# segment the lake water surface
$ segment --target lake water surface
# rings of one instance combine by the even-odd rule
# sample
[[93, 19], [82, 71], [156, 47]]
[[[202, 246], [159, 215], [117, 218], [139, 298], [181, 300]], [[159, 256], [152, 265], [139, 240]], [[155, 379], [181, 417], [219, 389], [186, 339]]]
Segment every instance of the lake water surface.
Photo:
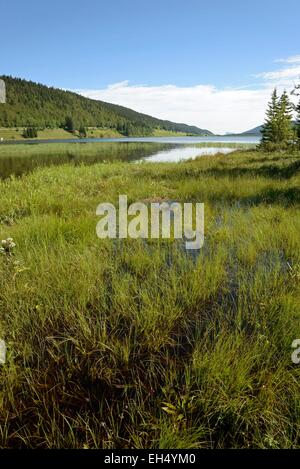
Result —
[[119, 143], [125, 142], [130, 143], [130, 142], [159, 143], [182, 144], [186, 144], [209, 143], [213, 142], [222, 143], [230, 143], [255, 144], [259, 143], [260, 139], [258, 136], [237, 136], [223, 135], [225, 136], [181, 137], [134, 137], [112, 138], [87, 138], [81, 139], [75, 138], [69, 139], [33, 140], [25, 140], [5, 142], [3, 144], [38, 144], [61, 143], [106, 143], [110, 143], [114, 142]]
[[102, 162], [109, 163], [113, 161], [134, 162], [163, 162], [178, 162], [189, 159], [193, 159], [202, 155], [213, 155], [217, 153], [227, 154], [239, 148], [245, 148], [257, 144], [259, 139], [255, 137], [201, 137], [135, 138], [107, 139], [79, 139], [52, 141], [26, 141], [0, 144], [0, 180], [12, 175], [19, 176], [40, 167], [68, 164], [73, 165], [90, 165]]
[[194, 159], [199, 156], [210, 155], [214, 155], [218, 153], [227, 154], [235, 150], [235, 148], [225, 147], [202, 147], [204, 148], [193, 146], [184, 147], [171, 149], [169, 150], [160, 151], [151, 156], [146, 157], [142, 159], [142, 161], [149, 162], [157, 163], [158, 162], [163, 163], [178, 162], [190, 159]]

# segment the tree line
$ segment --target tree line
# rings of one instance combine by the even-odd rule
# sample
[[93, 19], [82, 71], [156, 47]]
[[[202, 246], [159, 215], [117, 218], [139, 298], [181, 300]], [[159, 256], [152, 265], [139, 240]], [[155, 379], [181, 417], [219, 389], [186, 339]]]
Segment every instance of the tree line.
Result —
[[[262, 130], [262, 137], [260, 147], [264, 150], [270, 151], [280, 149], [286, 149], [292, 146], [300, 147], [300, 100], [295, 106], [291, 101], [287, 92], [285, 91], [279, 96], [276, 87], [272, 94], [266, 113], [266, 118]], [[296, 96], [300, 96], [300, 84], [294, 87], [294, 89], [291, 94]], [[293, 118], [294, 112], [296, 112], [296, 122]]]

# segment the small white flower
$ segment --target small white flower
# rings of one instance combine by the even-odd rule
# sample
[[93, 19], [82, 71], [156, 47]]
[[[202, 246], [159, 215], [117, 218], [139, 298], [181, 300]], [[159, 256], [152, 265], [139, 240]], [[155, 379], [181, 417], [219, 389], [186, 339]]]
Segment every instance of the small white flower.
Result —
[[16, 243], [13, 240], [13, 238], [7, 238], [5, 241], [5, 239], [1, 241], [1, 245], [0, 252], [8, 255], [12, 255], [11, 254], [12, 249], [16, 247]]
[[0, 364], [5, 364], [6, 360], [6, 345], [4, 341], [5, 340], [0, 340]]

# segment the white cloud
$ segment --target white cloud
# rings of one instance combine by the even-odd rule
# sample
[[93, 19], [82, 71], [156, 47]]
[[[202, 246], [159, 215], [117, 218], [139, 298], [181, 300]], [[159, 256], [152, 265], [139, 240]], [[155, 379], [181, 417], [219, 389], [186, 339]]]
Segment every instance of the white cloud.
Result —
[[128, 80], [124, 80], [124, 81], [109, 85], [108, 88], [109, 89], [113, 89], [111, 90], [117, 89], [123, 86], [127, 86], [129, 83], [129, 81]]
[[212, 131], [221, 133], [226, 131], [235, 132], [244, 131], [259, 124], [263, 121], [267, 101], [270, 96], [271, 90], [263, 88], [259, 90], [227, 89], [222, 90], [210, 85], [198, 85], [190, 87], [179, 87], [175, 85], [150, 86], [144, 85], [132, 85], [125, 82], [108, 86], [104, 89], [94, 90], [78, 90], [80, 94], [91, 98], [125, 106], [140, 112], [154, 116], [158, 118], [195, 125]]
[[217, 133], [245, 131], [262, 123], [264, 119], [267, 102], [269, 101], [273, 87], [277, 86], [280, 92], [284, 87], [291, 89], [294, 82], [300, 74], [300, 65], [295, 64], [300, 56], [296, 56], [285, 59], [286, 63], [294, 65], [271, 72], [265, 72], [258, 75], [264, 82], [252, 88], [247, 87], [241, 88], [223, 89], [210, 85], [201, 84], [188, 87], [181, 87], [171, 84], [158, 86], [138, 85], [132, 85], [127, 81], [112, 84], [103, 89], [91, 90], [77, 90], [77, 92], [87, 97], [125, 106], [140, 112], [159, 118], [193, 125], [210, 130]]
[[275, 86], [279, 86], [288, 88], [292, 88], [295, 83], [300, 77], [300, 55], [295, 55], [289, 57], [285, 59], [280, 59], [274, 62], [286, 64], [284, 67], [274, 71], [264, 72], [257, 75], [256, 76]]
[[278, 81], [280, 83], [278, 84], [286, 83], [288, 78], [288, 82], [289, 84], [291, 80], [296, 80], [300, 75], [300, 63], [299, 65], [270, 72], [265, 72], [257, 75], [255, 76], [260, 77], [266, 80]]
[[296, 63], [300, 63], [300, 55], [293, 55], [295, 56], [291, 56], [287, 58], [283, 59], [276, 60], [276, 62], [287, 63], [291, 63], [295, 64]]

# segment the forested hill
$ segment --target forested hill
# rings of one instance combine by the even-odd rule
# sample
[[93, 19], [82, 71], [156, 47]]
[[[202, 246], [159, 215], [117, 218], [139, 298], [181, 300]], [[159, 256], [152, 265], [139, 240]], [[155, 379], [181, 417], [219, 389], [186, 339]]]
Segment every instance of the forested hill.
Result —
[[131, 136], [144, 136], [151, 135], [155, 129], [201, 135], [208, 135], [213, 133], [194, 126], [162, 120], [140, 113], [124, 107], [90, 99], [69, 91], [57, 89], [21, 79], [5, 76], [1, 76], [6, 85], [6, 104], [0, 106], [0, 127], [9, 127], [28, 126], [42, 128], [56, 128], [65, 126], [66, 118], [71, 117], [77, 130], [80, 126], [108, 128], [115, 129], [124, 135]]

